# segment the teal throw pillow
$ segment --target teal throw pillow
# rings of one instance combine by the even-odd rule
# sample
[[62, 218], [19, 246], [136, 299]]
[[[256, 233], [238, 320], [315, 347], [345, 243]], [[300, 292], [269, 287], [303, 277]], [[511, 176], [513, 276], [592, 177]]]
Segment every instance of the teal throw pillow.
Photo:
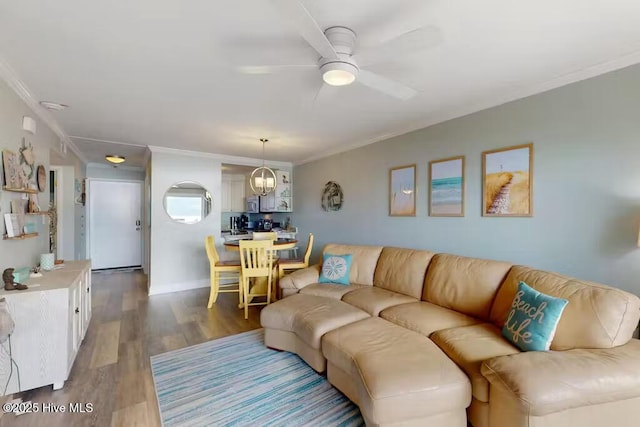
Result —
[[568, 301], [564, 299], [550, 296], [537, 291], [521, 281], [518, 288], [502, 331], [502, 335], [523, 351], [548, 351], [549, 349], [562, 313]]
[[349, 285], [350, 273], [352, 258], [352, 254], [340, 255], [336, 255], [325, 253], [323, 256], [323, 263], [321, 273], [319, 279], [319, 283], [335, 283], [345, 285]]

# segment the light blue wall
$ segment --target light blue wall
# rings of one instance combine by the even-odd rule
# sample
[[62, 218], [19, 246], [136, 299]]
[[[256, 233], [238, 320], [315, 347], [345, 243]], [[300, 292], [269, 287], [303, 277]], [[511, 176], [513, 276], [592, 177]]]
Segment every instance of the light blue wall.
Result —
[[[246, 214], [249, 218], [249, 220], [257, 222], [258, 220], [263, 219], [267, 216], [271, 218], [273, 222], [280, 222], [283, 228], [288, 216], [292, 215], [288, 213], [272, 213], [268, 214], [262, 213], [252, 213]], [[223, 212], [221, 215], [221, 230], [228, 230], [230, 227], [230, 218], [234, 216], [239, 216], [243, 213], [235, 212]]]
[[[324, 244], [330, 242], [389, 245], [427, 249], [475, 257], [504, 260], [609, 284], [640, 295], [640, 250], [637, 246], [640, 212], [640, 65], [621, 70], [364, 147], [299, 166], [294, 169], [294, 189], [295, 211], [291, 218], [302, 234], [315, 233], [314, 260]], [[534, 216], [530, 218], [481, 217], [481, 152], [528, 142], [534, 142]], [[428, 162], [457, 155], [466, 155], [466, 216], [462, 218], [428, 218], [427, 199]], [[388, 216], [388, 168], [409, 163], [417, 163], [417, 215], [410, 218]], [[342, 211], [325, 213], [321, 208], [321, 193], [325, 183], [331, 180], [342, 185], [345, 198]]]

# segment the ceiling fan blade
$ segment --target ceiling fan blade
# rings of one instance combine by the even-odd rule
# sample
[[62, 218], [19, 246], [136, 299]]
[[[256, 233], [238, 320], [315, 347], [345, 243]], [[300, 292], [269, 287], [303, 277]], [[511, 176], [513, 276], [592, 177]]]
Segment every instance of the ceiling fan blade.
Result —
[[356, 53], [355, 58], [359, 65], [368, 65], [388, 61], [404, 56], [418, 53], [436, 46], [442, 43], [442, 36], [441, 32], [438, 28], [431, 26], [427, 26], [410, 31], [389, 40], [378, 46], [366, 47], [359, 48]]
[[242, 74], [254, 75], [271, 74], [279, 72], [294, 69], [307, 68], [311, 68], [318, 69], [316, 64], [311, 65], [309, 64], [291, 64], [289, 65], [261, 65], [253, 66], [249, 65], [243, 66], [239, 66], [235, 67], [238, 72]]
[[330, 59], [337, 59], [337, 55], [333, 47], [322, 30], [304, 6], [299, 0], [272, 0], [272, 3], [277, 7], [281, 14], [291, 21], [301, 35], [323, 58]]
[[320, 87], [315, 96], [313, 100], [314, 103], [323, 102], [330, 99], [334, 97], [336, 93], [338, 88], [334, 86], [329, 85], [323, 82]]
[[417, 91], [400, 83], [381, 76], [372, 72], [360, 69], [358, 75], [357, 81], [371, 88], [401, 100], [408, 100], [417, 94]]

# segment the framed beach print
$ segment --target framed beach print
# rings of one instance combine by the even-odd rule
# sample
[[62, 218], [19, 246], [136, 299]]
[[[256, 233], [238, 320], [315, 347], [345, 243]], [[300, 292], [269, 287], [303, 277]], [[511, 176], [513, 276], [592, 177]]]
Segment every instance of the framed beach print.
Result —
[[465, 156], [458, 156], [429, 162], [429, 216], [456, 216], [460, 217], [464, 216], [464, 174]]
[[416, 180], [416, 164], [391, 168], [389, 172], [389, 216], [415, 216], [416, 210], [415, 192]]
[[533, 143], [483, 152], [482, 164], [483, 168], [483, 216], [532, 216], [533, 212], [532, 200], [533, 184]]

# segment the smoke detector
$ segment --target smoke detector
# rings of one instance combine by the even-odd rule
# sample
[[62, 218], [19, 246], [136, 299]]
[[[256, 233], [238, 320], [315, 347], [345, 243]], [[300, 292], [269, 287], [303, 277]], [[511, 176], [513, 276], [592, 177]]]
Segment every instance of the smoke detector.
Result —
[[60, 111], [65, 109], [69, 107], [68, 105], [49, 101], [40, 101], [39, 104], [43, 107], [49, 110], [54, 111]]

